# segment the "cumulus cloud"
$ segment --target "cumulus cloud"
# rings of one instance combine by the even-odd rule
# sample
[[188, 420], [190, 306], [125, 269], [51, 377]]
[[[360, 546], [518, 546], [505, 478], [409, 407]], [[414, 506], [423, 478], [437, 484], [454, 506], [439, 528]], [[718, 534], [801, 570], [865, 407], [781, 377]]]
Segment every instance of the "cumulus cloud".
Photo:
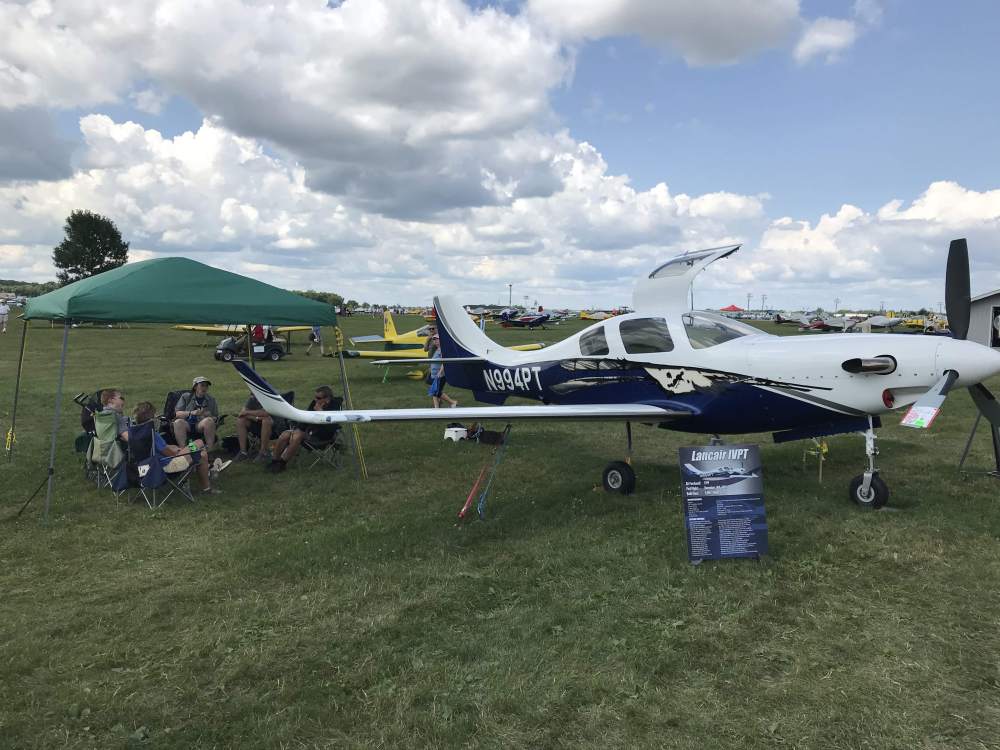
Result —
[[557, 41], [531, 25], [526, 18], [491, 8], [472, 10], [459, 0], [348, 0], [336, 6], [312, 0], [273, 4], [234, 0], [195, 5], [165, 0], [146, 5], [113, 0], [55, 5], [37, 0], [24, 5], [0, 5], [0, 107], [42, 106], [71, 107], [95, 105], [122, 98], [137, 84], [155, 81], [157, 86], [130, 93], [138, 108], [156, 113], [168, 94], [180, 94], [234, 133], [264, 141], [304, 165], [309, 184], [371, 211], [419, 219], [455, 207], [503, 204], [519, 194], [551, 192], [559, 186], [548, 168], [552, 152], [536, 126], [550, 117], [547, 92], [568, 74], [571, 64]]
[[529, 0], [527, 7], [531, 15], [564, 37], [586, 39], [623, 35], [637, 35], [650, 44], [676, 51], [691, 65], [704, 65], [732, 63], [758, 52], [780, 46], [799, 25], [799, 0]]
[[793, 56], [797, 63], [804, 64], [817, 57], [823, 57], [827, 63], [836, 62], [844, 51], [851, 47], [864, 32], [879, 24], [882, 18], [882, 7], [877, 0], [855, 0], [851, 19], [840, 19], [825, 17], [818, 18], [806, 24], [793, 52]]
[[973, 294], [1000, 287], [1000, 263], [991, 252], [1000, 226], [1000, 190], [978, 192], [949, 181], [935, 182], [908, 204], [895, 199], [872, 213], [847, 203], [814, 223], [785, 217], [772, 221], [753, 248], [735, 263], [733, 278], [750, 289], [769, 290], [769, 299], [788, 307], [811, 308], [819, 304], [831, 306], [832, 288], [845, 304], [857, 307], [877, 307], [881, 301], [913, 307], [934, 307], [942, 300], [946, 254], [951, 239], [967, 236], [970, 246]]
[[801, 64], [819, 56], [824, 56], [827, 62], [835, 61], [840, 53], [851, 46], [858, 37], [858, 27], [854, 21], [822, 17], [815, 20], [806, 27], [794, 50], [794, 59]]
[[33, 278], [53, 275], [48, 260], [66, 215], [74, 208], [88, 208], [113, 218], [137, 252], [148, 254], [185, 254], [239, 271], [265, 274], [277, 283], [297, 288], [320, 287], [347, 291], [351, 296], [382, 300], [424, 301], [443, 289], [463, 290], [484, 300], [513, 278], [537, 296], [564, 294], [567, 304], [585, 288], [593, 294], [620, 294], [638, 272], [681, 248], [727, 240], [735, 229], [764, 226], [761, 198], [722, 193], [693, 196], [672, 193], [665, 183], [644, 191], [636, 190], [625, 176], [609, 174], [607, 164], [592, 145], [575, 143], [565, 132], [552, 136], [550, 160], [560, 188], [554, 192], [521, 195], [512, 189], [509, 203], [460, 211], [431, 224], [364, 212], [308, 185], [301, 164], [267, 152], [260, 142], [231, 133], [215, 120], [206, 120], [198, 130], [169, 138], [132, 122], [116, 122], [104, 115], [87, 115], [79, 122], [84, 144], [79, 158], [81, 169], [70, 178], [51, 183], [33, 182], [0, 189], [0, 242], [19, 249], [16, 262]]

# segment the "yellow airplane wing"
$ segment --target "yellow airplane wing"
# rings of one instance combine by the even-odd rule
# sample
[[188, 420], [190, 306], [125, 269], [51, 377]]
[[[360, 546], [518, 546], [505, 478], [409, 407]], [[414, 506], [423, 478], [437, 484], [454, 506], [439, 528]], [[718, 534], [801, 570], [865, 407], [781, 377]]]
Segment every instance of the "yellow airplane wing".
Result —
[[[201, 332], [212, 335], [240, 334], [245, 332], [246, 326], [237, 324], [227, 325], [202, 325], [180, 324], [172, 327], [177, 330]], [[302, 331], [310, 331], [312, 326], [279, 326], [271, 328], [274, 333], [284, 333]]]
[[[409, 349], [375, 350], [347, 350], [343, 352], [345, 357], [352, 358], [378, 359], [382, 360], [391, 359], [418, 359], [427, 358], [427, 352], [422, 348], [411, 348]], [[542, 349], [545, 344], [537, 343], [531, 343], [509, 347], [521, 351], [532, 351]]]

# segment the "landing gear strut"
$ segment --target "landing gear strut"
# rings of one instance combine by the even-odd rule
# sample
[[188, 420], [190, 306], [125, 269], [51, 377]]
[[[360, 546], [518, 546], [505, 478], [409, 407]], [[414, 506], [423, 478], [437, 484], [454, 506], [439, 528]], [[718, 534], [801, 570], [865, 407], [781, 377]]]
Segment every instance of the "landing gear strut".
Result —
[[888, 501], [890, 492], [886, 484], [880, 477], [875, 464], [875, 458], [878, 454], [875, 432], [872, 423], [871, 417], [869, 417], [869, 426], [865, 433], [865, 447], [868, 464], [867, 471], [853, 478], [850, 484], [849, 495], [851, 500], [864, 509], [873, 510], [883, 507]]
[[627, 448], [625, 461], [614, 461], [608, 464], [604, 470], [602, 477], [602, 483], [605, 491], [628, 495], [634, 492], [636, 479], [634, 471], [631, 466], [632, 452], [632, 439], [631, 424], [626, 421], [626, 430]]

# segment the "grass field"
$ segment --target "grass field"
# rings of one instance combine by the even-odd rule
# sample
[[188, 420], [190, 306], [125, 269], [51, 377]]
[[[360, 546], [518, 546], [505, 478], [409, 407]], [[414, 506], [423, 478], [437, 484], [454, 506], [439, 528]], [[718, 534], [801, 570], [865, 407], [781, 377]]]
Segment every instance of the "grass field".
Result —
[[[255, 466], [235, 465], [219, 479], [223, 495], [193, 505], [172, 502], [153, 513], [86, 484], [72, 446], [80, 413], [68, 397], [103, 386], [122, 386], [129, 408], [207, 374], [223, 410], [233, 414], [248, 395], [230, 366], [214, 362], [208, 337], [148, 326], [72, 330], [52, 517], [43, 524], [39, 497], [19, 520], [8, 520], [44, 476], [62, 330], [37, 323], [29, 331], [15, 462], [0, 464], [0, 624], [0, 748], [318, 748], [337, 747], [1000, 748], [1000, 484], [980, 471], [959, 475], [956, 464], [975, 415], [967, 394], [953, 394], [932, 431], [903, 430], [891, 416], [881, 434], [880, 468], [892, 491], [891, 511], [863, 513], [847, 501], [847, 481], [864, 467], [863, 441], [857, 436], [832, 437], [822, 485], [812, 458], [803, 466], [803, 443], [771, 445], [766, 434], [746, 438], [762, 444], [771, 554], [762, 561], [687, 564], [676, 448], [703, 438], [644, 428], [636, 429], [637, 494], [622, 498], [596, 490], [604, 463], [622, 455], [625, 430], [618, 424], [516, 424], [483, 520], [456, 527], [454, 518], [489, 451], [482, 446], [442, 442], [442, 425], [370, 425], [362, 433], [371, 479], [358, 481], [352, 467], [270, 476]], [[425, 385], [359, 362], [348, 362], [357, 407], [426, 406]], [[277, 386], [304, 394], [323, 382], [338, 388], [336, 360], [305, 356], [300, 345], [291, 358], [258, 367]], [[19, 324], [0, 340], [0, 426], [7, 432], [14, 383]], [[504, 343], [563, 338], [580, 323], [541, 332], [497, 332]], [[347, 334], [380, 332], [380, 320], [345, 318]], [[970, 464], [985, 470], [992, 454], [981, 429]]]

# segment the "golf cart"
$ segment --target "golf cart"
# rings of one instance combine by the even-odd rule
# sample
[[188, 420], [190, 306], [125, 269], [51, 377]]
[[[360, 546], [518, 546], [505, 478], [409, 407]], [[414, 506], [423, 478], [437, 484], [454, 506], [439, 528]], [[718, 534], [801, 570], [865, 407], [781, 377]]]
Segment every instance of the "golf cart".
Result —
[[[228, 362], [238, 358], [245, 359], [247, 355], [246, 346], [246, 336], [235, 337], [231, 336], [223, 339], [218, 345], [215, 352], [215, 359]], [[281, 339], [275, 339], [271, 341], [253, 343], [253, 356], [254, 360], [266, 359], [277, 362], [287, 354]]]

